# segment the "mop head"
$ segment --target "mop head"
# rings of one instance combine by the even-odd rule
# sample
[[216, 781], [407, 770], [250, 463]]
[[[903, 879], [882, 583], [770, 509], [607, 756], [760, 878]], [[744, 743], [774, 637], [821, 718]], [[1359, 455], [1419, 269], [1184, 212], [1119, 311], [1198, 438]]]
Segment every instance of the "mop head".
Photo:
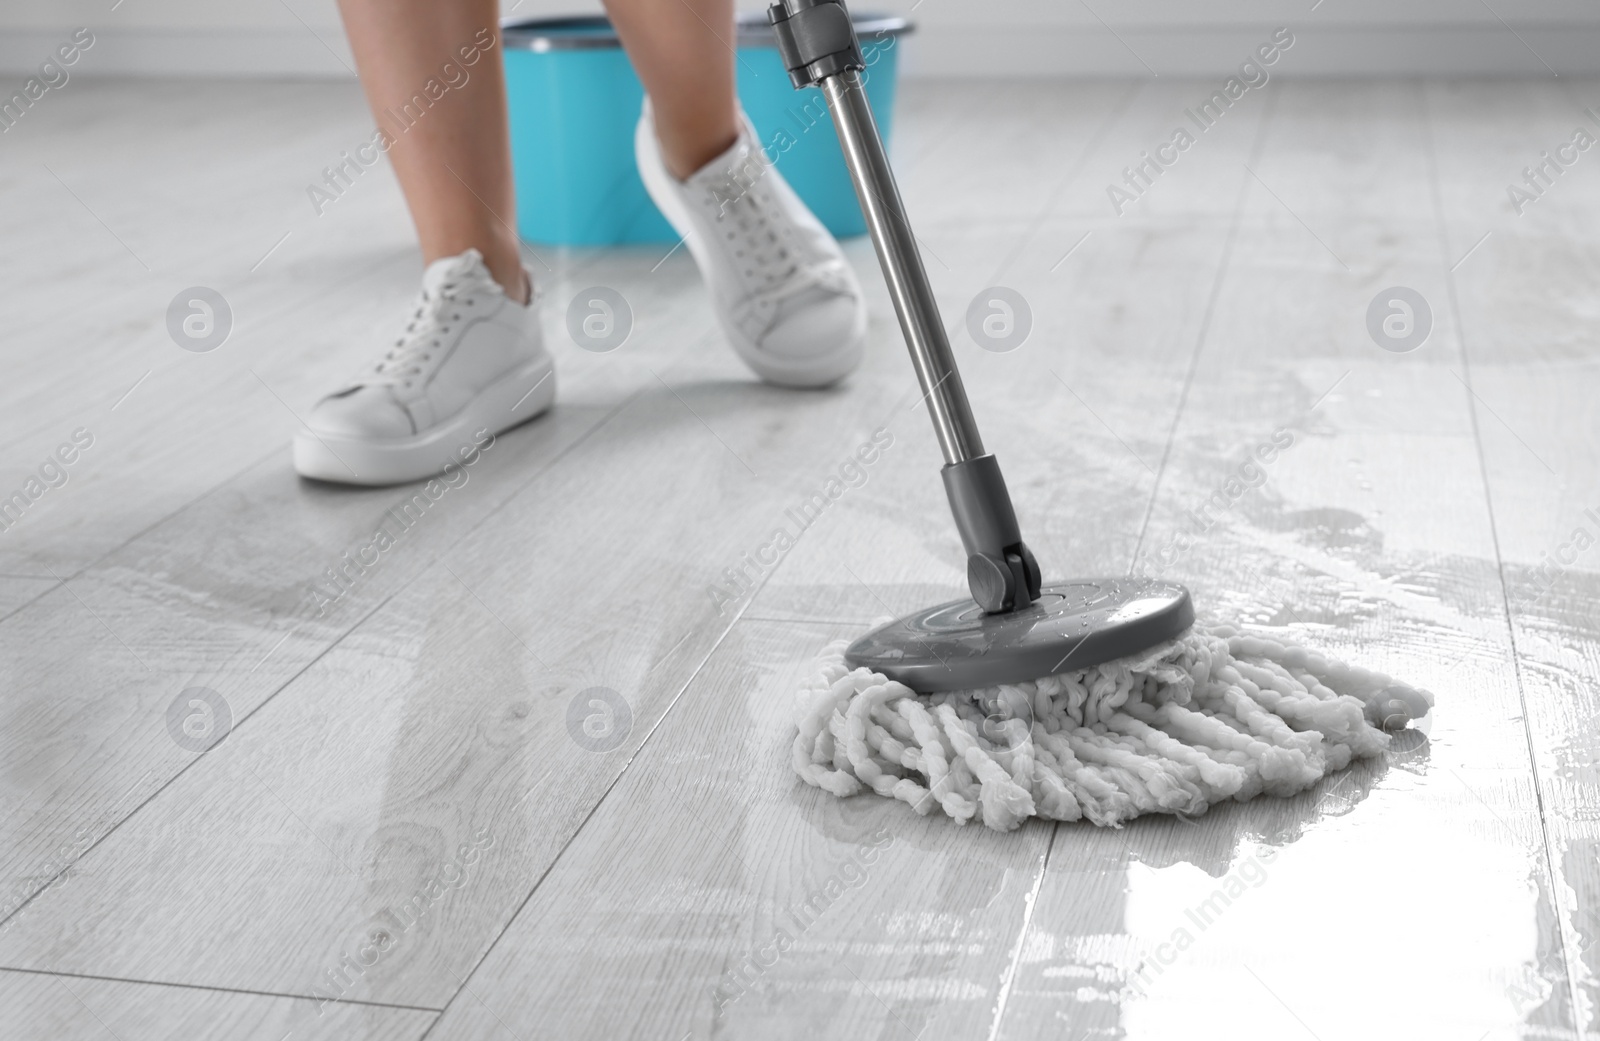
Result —
[[906, 802], [923, 815], [940, 808], [960, 825], [979, 815], [989, 828], [1011, 831], [1031, 816], [1114, 827], [1145, 813], [1201, 814], [1219, 800], [1294, 795], [1357, 758], [1377, 757], [1390, 745], [1389, 733], [1428, 713], [1434, 697], [1379, 673], [1327, 659], [1306, 649], [1221, 626], [1195, 626], [1182, 636], [1139, 655], [1023, 683], [925, 696], [866, 668], [849, 669], [844, 662], [845, 640], [829, 645], [819, 659], [819, 677], [800, 691], [792, 765], [802, 779], [843, 799], [866, 788]]

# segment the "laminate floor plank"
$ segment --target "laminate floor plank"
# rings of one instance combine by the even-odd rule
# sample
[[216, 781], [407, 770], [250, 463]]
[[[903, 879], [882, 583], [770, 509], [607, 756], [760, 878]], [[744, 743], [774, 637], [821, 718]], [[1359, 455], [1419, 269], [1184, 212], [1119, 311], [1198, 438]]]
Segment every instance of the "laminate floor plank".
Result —
[[[61, 221], [86, 219], [49, 172], [71, 177], [91, 201], [114, 200], [128, 210], [100, 215], [115, 226], [134, 225], [170, 241], [174, 264], [149, 275], [111, 244], [134, 275], [81, 303], [72, 298], [84, 281], [103, 282], [108, 263], [52, 270], [53, 258], [17, 274], [21, 289], [12, 303], [23, 331], [5, 349], [18, 398], [0, 423], [0, 440], [6, 443], [0, 488], [17, 489], [74, 429], [95, 438], [62, 485], [45, 493], [0, 540], [0, 570], [31, 576], [70, 575], [273, 452], [285, 453], [300, 414], [401, 327], [420, 272], [404, 206], [387, 170], [373, 171], [319, 218], [305, 200], [305, 178], [367, 119], [355, 85], [227, 85], [213, 99], [164, 83], [123, 90], [87, 83], [78, 109], [66, 95], [61, 119], [32, 126], [10, 190], [18, 213], [31, 215], [14, 233], [27, 240], [79, 244], [59, 231]], [[165, 309], [177, 290], [197, 282], [220, 290], [232, 306], [235, 330], [221, 347], [202, 355], [179, 350], [167, 333]], [[635, 306], [642, 316], [634, 346], [659, 342], [648, 326], [671, 327], [674, 351], [688, 344], [678, 317], [710, 322], [702, 300], [682, 290], [696, 282], [692, 270], [679, 267], [639, 281]], [[220, 144], [202, 152], [204, 192], [191, 192], [184, 206], [143, 192], [163, 178], [175, 140], [187, 128]], [[594, 371], [617, 371], [616, 357], [598, 357], [574, 348], [563, 330], [567, 290], [543, 315], [569, 389]], [[140, 99], [152, 109], [176, 118], [136, 130]], [[553, 252], [554, 272], [528, 258], [554, 292], [566, 262]], [[126, 158], [113, 177], [103, 159], [108, 150]], [[261, 117], [241, 128], [234, 105]], [[141, 189], [118, 192], [131, 173]], [[242, 213], [241, 219], [219, 221], [218, 211]]]
[[[0, 623], [4, 673], [15, 696], [6, 703], [4, 832], [5, 893], [0, 915], [11, 914], [51, 874], [116, 823], [105, 807], [135, 807], [194, 758], [170, 736], [165, 716], [182, 691], [194, 686], [215, 690], [226, 702], [231, 720], [241, 720], [581, 439], [614, 414], [647, 382], [659, 388], [651, 364], [670, 376], [673, 353], [693, 349], [705, 337], [692, 328], [668, 335], [659, 324], [651, 337], [680, 340], [653, 358], [623, 354], [604, 362], [578, 361], [561, 406], [547, 418], [505, 434], [439, 491], [437, 502], [417, 487], [355, 491], [307, 484], [291, 474], [282, 448], [62, 584], [49, 587]], [[367, 569], [346, 564], [382, 528], [396, 539]], [[329, 569], [343, 569], [343, 580], [330, 580]]]
[[[950, 274], [934, 272], [935, 285], [966, 282], [971, 293], [999, 282], [1020, 294], [1030, 310], [1031, 330], [1020, 346], [1002, 352], [982, 348], [967, 327], [968, 296], [939, 290], [940, 303], [987, 448], [1000, 459], [1028, 541], [1047, 575], [1122, 574], [1130, 568], [1226, 246], [1228, 223], [1212, 211], [1222, 177], [1231, 175], [1234, 196], [1250, 139], [1242, 133], [1212, 142], [1211, 162], [1194, 164], [1171, 189], [1195, 191], [1193, 208], [1170, 220], [1078, 212], [1070, 191], [1052, 191], [1031, 223], [971, 222], [961, 233], [959, 254], [984, 257]], [[751, 608], [753, 617], [862, 621], [965, 595], [965, 558], [935, 474], [941, 462], [915, 395], [909, 413], [901, 405], [883, 409], [884, 422], [897, 438], [882, 467], [831, 506], [793, 550], [794, 565], [779, 568]], [[1184, 83], [1142, 106], [1143, 91], [1123, 107], [1067, 184], [1080, 187], [1088, 173], [1137, 149], [1195, 87]], [[1005, 119], [1005, 107], [996, 106], [992, 119]]]
[[[36, 121], [16, 129], [17, 147], [7, 156], [9, 233], [21, 240], [56, 243], [35, 262], [10, 261], [8, 279], [19, 290], [7, 303], [19, 330], [0, 353], [12, 374], [0, 435], [5, 447], [0, 487], [15, 489], [72, 430], [87, 430], [96, 443], [71, 467], [66, 485], [46, 493], [0, 541], [0, 558], [14, 574], [72, 573], [280, 447], [297, 422], [273, 391], [302, 411], [318, 391], [357, 365], [351, 345], [366, 354], [397, 326], [417, 276], [398, 194], [379, 182], [319, 220], [304, 196], [305, 177], [336, 152], [361, 109], [358, 89], [286, 83], [263, 89], [237, 83], [197, 92], [190, 83], [78, 82]], [[169, 336], [165, 314], [177, 290], [197, 283], [221, 291], [233, 310], [233, 329], [224, 345], [201, 355], [181, 350]], [[174, 147], [188, 140], [188, 176], [174, 176]], [[143, 266], [116, 241], [119, 236], [144, 256]], [[268, 263], [258, 263], [288, 233]]]
[[[1600, 457], [1593, 433], [1600, 418], [1594, 284], [1600, 265], [1594, 237], [1600, 226], [1592, 151], [1571, 146], [1578, 128], [1600, 140], [1592, 108], [1600, 96], [1591, 81], [1560, 85], [1530, 85], [1508, 95], [1471, 83], [1429, 84], [1426, 97], [1433, 120], [1446, 256], [1461, 257], [1484, 235], [1490, 236], [1452, 272], [1449, 296], [1439, 304], [1457, 311], [1465, 334], [1459, 376], [1472, 387], [1472, 406], [1484, 449], [1485, 478], [1501, 557], [1501, 586], [1513, 629], [1522, 704], [1529, 728], [1548, 834], [1554, 921], [1544, 971], [1517, 982], [1517, 999], [1530, 1006], [1566, 1001], [1577, 1011], [1577, 1037], [1595, 1036], [1600, 993], [1600, 838], [1600, 742], [1600, 563], [1592, 549], [1600, 534]], [[1566, 156], [1529, 183], [1524, 169], [1556, 154]], [[1556, 966], [1564, 964], [1571, 991], [1564, 993]], [[1507, 190], [1515, 184], [1523, 190], [1514, 203]]]
[[[19, 967], [311, 995], [344, 953], [385, 924], [399, 942], [353, 991], [362, 1000], [441, 1004], [452, 995], [734, 621], [705, 592], [713, 576], [765, 537], [781, 502], [872, 437], [859, 413], [903, 385], [903, 360], [878, 350], [846, 391], [798, 395], [751, 384], [730, 352], [718, 350], [685, 358], [439, 556], [437, 562], [377, 603], [328, 651], [325, 639], [286, 687], [110, 834], [75, 859], [73, 882], [40, 892], [0, 935], [0, 963]], [[617, 691], [631, 706], [627, 742], [603, 757], [581, 748], [566, 719], [569, 706], [595, 686]], [[455, 855], [482, 842], [469, 882], [435, 894]], [[173, 885], [154, 890], [143, 881], [149, 872], [175, 873]], [[179, 910], [196, 890], [213, 894], [207, 909]], [[260, 914], [262, 895], [276, 893], [278, 905]]]
[[[287, 468], [294, 404], [313, 400], [381, 332], [397, 325], [416, 278], [399, 194], [377, 182], [296, 240], [234, 298], [242, 323], [233, 340], [213, 354], [189, 355], [167, 341], [159, 349], [182, 358], [136, 385], [126, 404], [100, 399], [88, 424], [95, 439], [61, 487], [50, 489], [0, 540], [0, 556], [16, 574], [0, 585], [0, 666], [16, 695], [6, 705], [3, 833], [1, 919], [11, 914], [193, 758], [170, 737], [165, 714], [184, 689], [203, 686], [222, 695], [232, 721], [243, 718], [643, 387], [656, 387], [680, 354], [726, 350], [709, 339], [712, 319], [691, 267], [652, 269], [659, 258], [634, 250], [604, 259], [606, 278], [626, 287], [640, 315], [629, 344], [604, 356], [578, 349], [547, 307], [548, 340], [561, 368], [561, 406], [550, 416], [502, 436], [432, 508], [412, 504], [419, 487], [353, 491], [301, 482]], [[352, 104], [299, 114], [315, 94], [308, 85], [228, 86], [207, 103], [169, 85], [142, 84], [128, 92], [181, 118], [137, 133], [93, 107], [133, 105], [94, 86], [77, 118], [31, 127], [34, 147], [63, 151], [51, 168], [104, 165], [91, 143], [122, 150], [149, 182], [186, 126], [204, 134], [229, 121], [228, 104], [250, 101], [265, 114], [257, 129], [310, 122], [327, 144], [351, 132]], [[214, 206], [239, 206], [237, 174], [262, 191], [261, 175], [221, 162], [202, 183], [216, 187], [162, 233], [187, 227], [213, 258], [243, 259], [237, 244], [215, 227]], [[11, 386], [51, 387], [46, 378], [70, 381], [76, 365], [62, 352], [36, 350]], [[49, 425], [11, 444], [7, 457], [36, 465], [66, 432]], [[349, 569], [343, 555], [357, 553], [381, 525], [398, 540], [371, 569]], [[256, 160], [281, 178], [307, 161], [303, 143]], [[570, 297], [583, 264], [561, 265], [543, 280], [547, 293]], [[124, 294], [88, 320], [126, 325], [135, 304]], [[90, 362], [131, 337], [123, 328], [114, 336], [85, 336]], [[328, 569], [347, 568], [344, 595], [329, 581]], [[407, 511], [427, 518], [403, 524], [390, 517]], [[265, 314], [258, 325], [245, 320], [257, 304]], [[25, 226], [18, 231], [45, 239], [44, 229]]]
[[511, 1035], [579, 1037], [968, 1038], [985, 1036], [1048, 837], [1046, 828], [998, 835], [901, 812], [869, 798], [841, 802], [796, 783], [789, 766], [793, 697], [817, 648], [852, 632], [852, 627], [809, 622], [742, 622], [735, 626], [443, 1016], [429, 1038], [445, 1041], [491, 1036], [501, 1026]]
[[[840, 804], [794, 781], [787, 764], [793, 692], [826, 642], [859, 630], [868, 618], [959, 594], [963, 560], [933, 479], [939, 463], [914, 392], [876, 406], [894, 444], [804, 530], [786, 515], [776, 521], [797, 535], [794, 549], [764, 573], [746, 612], [455, 999], [432, 1037], [473, 1038], [501, 1022], [512, 1031], [600, 1037], [982, 1037], [992, 1030], [1043, 871], [1050, 830], [1044, 826], [1002, 836], [917, 816], [902, 805], [865, 797]], [[1122, 573], [1130, 564], [1155, 477], [1131, 451], [1160, 461], [1222, 255], [1228, 227], [1213, 219], [1107, 239], [1068, 301], [1051, 301], [1052, 238], [1081, 217], [1060, 218], [1048, 208], [1038, 236], [1017, 224], [984, 222], [968, 234], [994, 265], [1007, 263], [1023, 291], [1042, 300], [1033, 337], [1016, 351], [993, 355], [968, 342], [961, 348], [974, 403], [1029, 523], [1024, 532], [1063, 573]], [[1117, 121], [1088, 158], [1146, 132]], [[826, 897], [834, 874], [860, 887], [834, 902]], [[1074, 495], [1064, 472], [1103, 489], [1094, 496]], [[843, 866], [881, 834], [872, 864]], [[803, 908], [821, 892], [828, 911], [813, 917]], [[1163, 302], [1159, 307], [1134, 307], [1141, 292]], [[1135, 448], [1105, 424], [1123, 426]]]
[[309, 999], [156, 985], [144, 983], [0, 970], [0, 1007], [5, 1008], [7, 1037], [18, 1041], [156, 1041], [179, 1037], [201, 1041], [281, 1041], [290, 1036], [304, 1039], [361, 1037], [375, 1041], [418, 1041], [437, 1017], [428, 1010], [341, 1003], [319, 1004]]
[[[1427, 348], [1406, 354], [1380, 349], [1366, 330], [1367, 303], [1388, 285], [1411, 285], [1435, 300], [1443, 296], [1425, 111], [1415, 84], [1283, 84], [1259, 156], [1245, 173], [1246, 205], [1141, 549], [1138, 570], [1184, 580], [1204, 613], [1251, 623], [1436, 691], [1438, 710], [1383, 758], [1331, 778], [1297, 798], [1220, 806], [1196, 821], [1160, 817], [1133, 822], [1119, 834], [1060, 824], [1000, 1024], [999, 1037], [1032, 1037], [1063, 1028], [1112, 1037], [1477, 1037], [1570, 1036], [1573, 1012], [1560, 959], [1551, 960], [1554, 904], [1539, 799], [1497, 581], [1498, 564], [1467, 393], [1451, 375], [1463, 334], [1441, 307]], [[1518, 999], [1519, 984], [1549, 995], [1533, 1004]], [[1406, 965], [1406, 986], [1396, 986], [1393, 966]]]
[[[1440, 709], [1388, 755], [1303, 794], [1109, 830], [1038, 824], [1001, 836], [867, 796], [841, 803], [799, 783], [788, 766], [793, 691], [821, 647], [885, 615], [964, 595], [963, 558], [936, 475], [940, 460], [868, 242], [847, 243], [871, 308], [867, 365], [840, 388], [798, 395], [756, 385], [723, 344], [689, 256], [664, 246], [530, 251], [563, 388], [552, 415], [505, 435], [329, 605], [313, 589], [419, 488], [356, 491], [300, 482], [287, 464], [295, 416], [399, 318], [419, 273], [393, 176], [376, 168], [319, 218], [303, 186], [369, 125], [355, 86], [75, 82], [0, 161], [0, 230], [31, 247], [0, 260], [20, 334], [0, 346], [0, 490], [17, 485], [72, 428], [92, 428], [96, 446], [0, 540], [0, 989], [31, 1036], [88, 1036], [96, 1012], [121, 1036], [560, 1037], [1288, 1037], [1562, 1038], [1592, 1034], [1597, 984], [1596, 553], [1537, 570], [1600, 505], [1595, 479], [1594, 207], [1587, 153], [1519, 217], [1503, 183], [1583, 123], [1597, 83], [1281, 82], [1247, 96], [1118, 211], [1107, 189], [1173, 132], [1212, 84], [1164, 78], [1144, 82], [904, 84], [893, 154], [987, 447], [1001, 458], [1028, 540], [1050, 576], [1159, 571], [1190, 584], [1201, 611], [1267, 628], [1434, 689]], [[193, 356], [166, 337], [165, 302], [192, 283], [222, 287], [239, 319], [227, 345]], [[565, 303], [591, 284], [622, 291], [636, 316], [629, 342], [608, 355], [583, 352], [564, 333]], [[1430, 339], [1410, 353], [1382, 350], [1367, 329], [1368, 304], [1395, 285], [1432, 303]], [[1015, 350], [985, 350], [968, 327], [968, 307], [997, 285], [1021, 294], [1031, 331]], [[196, 686], [221, 695], [233, 729], [204, 754], [181, 741]], [[1285, 432], [1293, 438], [1256, 471], [1244, 459]], [[1227, 505], [1198, 533], [1194, 513], [1221, 494]]]

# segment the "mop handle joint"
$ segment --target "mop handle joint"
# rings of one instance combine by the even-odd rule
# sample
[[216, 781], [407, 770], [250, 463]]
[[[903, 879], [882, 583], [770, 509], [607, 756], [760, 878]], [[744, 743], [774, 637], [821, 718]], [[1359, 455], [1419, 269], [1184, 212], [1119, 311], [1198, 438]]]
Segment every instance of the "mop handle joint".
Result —
[[947, 465], [941, 471], [953, 517], [968, 557], [968, 586], [975, 602], [990, 614], [1018, 610], [1034, 602], [1041, 593], [1041, 572], [1033, 555], [1023, 541], [1011, 499], [996, 458], [990, 453]]
[[988, 614], [1021, 611], [1040, 597], [1040, 567], [1022, 540], [1012, 502], [995, 458], [985, 451], [944, 325], [860, 76], [866, 65], [844, 0], [784, 0], [768, 9], [782, 59], [796, 90], [817, 85], [823, 90], [843, 152], [945, 461], [943, 476], [952, 512], [968, 556], [968, 585], [974, 601]]
[[867, 66], [849, 14], [841, 0], [789, 0], [769, 6], [768, 17], [774, 31], [780, 56], [795, 88], [800, 89], [820, 83], [824, 79], [849, 69], [862, 70]]

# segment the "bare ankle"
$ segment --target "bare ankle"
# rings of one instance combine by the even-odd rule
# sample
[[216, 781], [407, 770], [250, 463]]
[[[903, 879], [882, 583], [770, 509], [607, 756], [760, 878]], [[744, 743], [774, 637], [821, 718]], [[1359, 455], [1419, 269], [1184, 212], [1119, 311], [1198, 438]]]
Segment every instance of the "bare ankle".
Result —
[[525, 306], [530, 301], [532, 290], [531, 279], [522, 265], [519, 257], [514, 250], [509, 257], [502, 255], [491, 257], [485, 256], [485, 265], [492, 276], [508, 298]]
[[720, 132], [699, 128], [688, 131], [680, 130], [674, 133], [657, 124], [657, 135], [663, 163], [675, 179], [684, 181], [731, 147], [738, 138], [738, 126]]

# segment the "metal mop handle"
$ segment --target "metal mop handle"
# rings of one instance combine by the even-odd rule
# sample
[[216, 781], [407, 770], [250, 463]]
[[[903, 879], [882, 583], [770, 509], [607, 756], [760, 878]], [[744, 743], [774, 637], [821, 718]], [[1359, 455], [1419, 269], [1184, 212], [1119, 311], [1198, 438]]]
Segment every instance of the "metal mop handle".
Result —
[[867, 67], [843, 0], [785, 0], [768, 8], [780, 53], [796, 89], [821, 86], [842, 148], [946, 463], [942, 474], [953, 514], [968, 555], [968, 581], [974, 600], [991, 614], [1029, 606], [1039, 595], [1041, 571], [1022, 539], [1009, 494], [995, 458], [986, 453], [863, 86], [861, 71]]
[[858, 70], [848, 69], [824, 79], [821, 83], [880, 261], [946, 463], [960, 463], [986, 454], [913, 233], [912, 233]]

